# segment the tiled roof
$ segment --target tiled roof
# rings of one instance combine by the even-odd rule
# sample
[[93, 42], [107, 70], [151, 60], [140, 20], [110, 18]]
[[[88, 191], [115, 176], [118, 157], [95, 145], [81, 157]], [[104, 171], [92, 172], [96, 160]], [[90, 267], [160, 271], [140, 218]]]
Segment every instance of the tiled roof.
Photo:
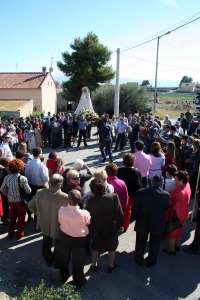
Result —
[[9, 111], [11, 111], [15, 112], [30, 101], [30, 99], [28, 100], [12, 100], [14, 99], [10, 100], [6, 100], [8, 99], [4, 100], [0, 99], [0, 111], [4, 112]]
[[27, 73], [25, 72], [23, 73], [0, 73], [0, 88], [39, 88], [48, 73], [46, 73], [46, 75], [40, 72]]

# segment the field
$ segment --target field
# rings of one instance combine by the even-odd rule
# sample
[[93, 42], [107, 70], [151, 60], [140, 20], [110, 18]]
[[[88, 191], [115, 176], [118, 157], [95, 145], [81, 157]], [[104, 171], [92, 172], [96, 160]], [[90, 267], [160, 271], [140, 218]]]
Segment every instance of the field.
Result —
[[[196, 94], [194, 93], [188, 93], [162, 92], [158, 92], [158, 102], [156, 105], [156, 114], [159, 115], [160, 119], [163, 119], [165, 115], [169, 115], [170, 119], [174, 119], [178, 118], [181, 112], [186, 112], [189, 107], [192, 114], [194, 112], [194, 108], [193, 99], [194, 99]], [[153, 108], [153, 104], [154, 94], [151, 92], [149, 92], [149, 107]]]

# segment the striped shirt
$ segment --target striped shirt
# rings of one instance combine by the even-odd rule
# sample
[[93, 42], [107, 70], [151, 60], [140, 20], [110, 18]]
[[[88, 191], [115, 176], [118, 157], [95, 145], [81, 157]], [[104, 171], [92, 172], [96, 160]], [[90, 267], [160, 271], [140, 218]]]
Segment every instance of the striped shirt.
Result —
[[58, 213], [58, 220], [60, 224], [60, 227], [61, 231], [68, 235], [72, 237], [84, 237], [89, 234], [88, 226], [86, 226], [90, 224], [90, 219], [91, 217], [89, 212], [85, 210], [81, 210], [78, 205], [74, 206], [69, 205], [66, 207], [61, 207]]
[[[19, 174], [10, 174], [5, 177], [0, 190], [4, 195], [7, 195], [8, 201], [13, 202], [21, 202], [20, 193], [19, 194], [18, 178]], [[26, 177], [21, 175], [20, 176], [20, 187], [24, 189], [26, 193], [30, 194], [31, 193], [31, 189], [29, 185], [28, 186], [28, 181]]]

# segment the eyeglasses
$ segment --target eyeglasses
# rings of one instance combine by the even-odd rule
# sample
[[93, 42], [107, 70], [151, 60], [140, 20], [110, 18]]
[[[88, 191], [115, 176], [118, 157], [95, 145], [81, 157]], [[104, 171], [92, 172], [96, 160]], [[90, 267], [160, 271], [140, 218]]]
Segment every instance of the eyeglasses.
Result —
[[79, 180], [81, 178], [77, 177], [75, 178], [71, 178], [74, 180]]
[[4, 139], [9, 139], [9, 137], [4, 137]]

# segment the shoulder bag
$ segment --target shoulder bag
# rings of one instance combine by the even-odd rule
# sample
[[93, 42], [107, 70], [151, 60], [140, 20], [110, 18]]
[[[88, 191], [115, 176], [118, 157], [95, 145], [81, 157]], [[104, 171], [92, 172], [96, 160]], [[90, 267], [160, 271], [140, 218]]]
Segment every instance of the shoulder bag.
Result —
[[179, 228], [183, 226], [182, 225], [179, 218], [178, 217], [176, 213], [176, 211], [175, 209], [172, 216], [173, 217], [169, 219], [167, 223], [166, 230], [167, 234], [168, 233], [172, 232]]
[[20, 185], [20, 176], [18, 176], [18, 182], [19, 192], [21, 200], [21, 202], [25, 203], [23, 204], [28, 204], [32, 198], [32, 195], [27, 193], [26, 192]]

